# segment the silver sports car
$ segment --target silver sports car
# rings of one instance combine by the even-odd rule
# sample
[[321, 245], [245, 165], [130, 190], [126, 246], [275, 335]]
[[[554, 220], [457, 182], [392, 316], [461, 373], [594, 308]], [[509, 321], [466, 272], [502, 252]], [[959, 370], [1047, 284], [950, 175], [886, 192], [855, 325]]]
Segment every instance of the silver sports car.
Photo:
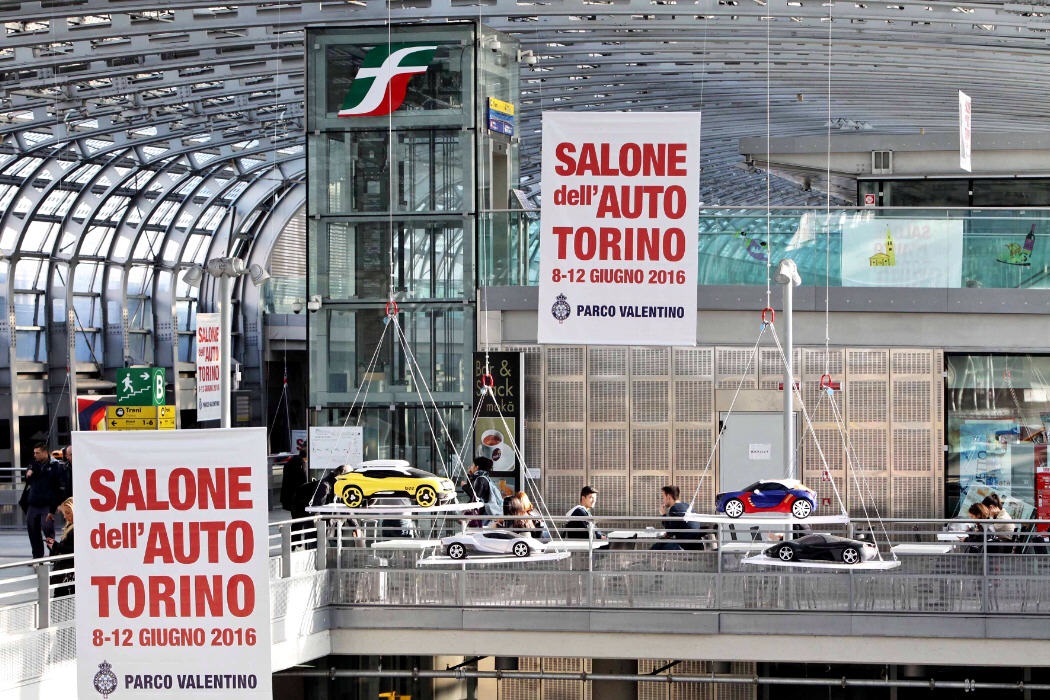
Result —
[[511, 555], [521, 558], [545, 551], [545, 544], [527, 535], [507, 530], [493, 529], [470, 531], [443, 538], [441, 542], [444, 550], [450, 558], [459, 560], [469, 555]]

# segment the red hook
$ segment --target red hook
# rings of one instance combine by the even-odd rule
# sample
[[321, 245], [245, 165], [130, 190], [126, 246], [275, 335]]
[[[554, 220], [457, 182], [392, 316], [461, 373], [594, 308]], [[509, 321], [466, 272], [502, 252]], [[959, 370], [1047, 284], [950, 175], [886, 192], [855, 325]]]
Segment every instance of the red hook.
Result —
[[386, 303], [385, 312], [387, 317], [396, 316], [399, 312], [398, 306], [395, 300], [391, 300]]
[[762, 323], [766, 325], [774, 323], [775, 314], [775, 310], [771, 307], [765, 307], [761, 313], [762, 319]]
[[481, 382], [483, 387], [491, 388], [494, 387], [494, 378], [490, 373], [486, 373], [481, 376]]
[[827, 374], [823, 374], [820, 379], [820, 389], [825, 390], [823, 389], [840, 390], [840, 383], [832, 380], [831, 375]]

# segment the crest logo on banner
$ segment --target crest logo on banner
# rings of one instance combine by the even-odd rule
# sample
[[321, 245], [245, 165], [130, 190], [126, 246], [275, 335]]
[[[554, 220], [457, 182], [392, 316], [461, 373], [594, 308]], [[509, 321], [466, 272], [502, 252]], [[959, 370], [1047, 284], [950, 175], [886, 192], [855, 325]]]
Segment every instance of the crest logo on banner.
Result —
[[398, 109], [404, 101], [409, 80], [415, 75], [425, 73], [437, 49], [437, 45], [390, 44], [377, 46], [368, 51], [348, 91], [337, 117], [361, 117], [386, 115]]
[[700, 113], [574, 113], [550, 112], [543, 114], [543, 197], [541, 224], [538, 337], [540, 343], [696, 345]]

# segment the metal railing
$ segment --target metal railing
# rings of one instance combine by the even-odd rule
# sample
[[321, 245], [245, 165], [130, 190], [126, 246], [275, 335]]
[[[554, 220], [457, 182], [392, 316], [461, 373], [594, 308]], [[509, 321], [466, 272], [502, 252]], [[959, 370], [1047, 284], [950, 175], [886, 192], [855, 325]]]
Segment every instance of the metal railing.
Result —
[[[471, 516], [412, 514], [412, 537], [387, 538], [393, 525], [384, 519], [357, 520], [328, 516], [270, 523], [268, 541], [272, 582], [327, 570], [337, 581], [332, 588], [348, 593], [330, 599], [333, 604], [418, 606], [493, 606], [599, 608], [678, 608], [747, 611], [795, 610], [903, 613], [1050, 614], [1050, 543], [1039, 530], [1050, 527], [1047, 521], [1012, 521], [1019, 530], [1006, 538], [989, 532], [954, 532], [944, 520], [887, 520], [872, 526], [859, 521], [819, 528], [877, 542], [883, 559], [900, 561], [899, 567], [884, 571], [844, 565], [829, 569], [779, 565], [761, 552], [775, 544], [770, 537], [794, 535], [781, 526], [729, 529], [729, 523], [718, 524], [718, 542], [706, 541], [703, 549], [671, 551], [653, 549], [660, 519], [599, 518], [587, 539], [572, 540], [573, 548], [565, 558], [510, 561], [474, 556], [458, 562], [444, 556], [439, 538], [461, 531]], [[55, 593], [71, 583], [59, 579], [52, 567], [66, 556], [0, 564], [0, 633], [14, 633], [72, 620], [72, 604]], [[641, 537], [613, 539], [596, 537], [597, 532], [639, 532]], [[549, 521], [563, 532], [564, 517]], [[76, 568], [59, 570], [58, 575], [75, 574]]]

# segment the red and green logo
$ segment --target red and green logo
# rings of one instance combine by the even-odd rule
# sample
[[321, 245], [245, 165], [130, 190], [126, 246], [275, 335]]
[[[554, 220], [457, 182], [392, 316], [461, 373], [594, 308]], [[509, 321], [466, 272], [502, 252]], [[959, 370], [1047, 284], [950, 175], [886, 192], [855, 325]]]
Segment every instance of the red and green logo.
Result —
[[388, 114], [399, 108], [404, 101], [409, 80], [416, 74], [425, 73], [438, 47], [432, 44], [389, 44], [374, 47], [366, 54], [338, 113], [337, 117], [354, 117], [377, 116]]

